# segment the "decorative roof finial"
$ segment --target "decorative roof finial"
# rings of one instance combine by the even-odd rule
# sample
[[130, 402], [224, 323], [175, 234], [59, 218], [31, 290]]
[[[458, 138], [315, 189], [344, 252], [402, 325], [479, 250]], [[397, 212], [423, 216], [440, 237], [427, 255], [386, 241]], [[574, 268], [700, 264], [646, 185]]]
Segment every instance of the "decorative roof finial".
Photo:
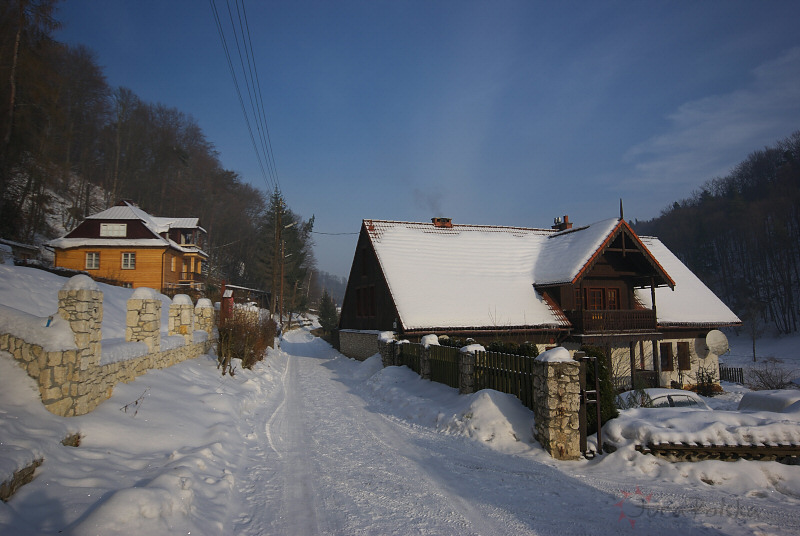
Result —
[[619, 210], [620, 211], [619, 220], [622, 221], [624, 220], [624, 218], [623, 201], [621, 197], [620, 199]]

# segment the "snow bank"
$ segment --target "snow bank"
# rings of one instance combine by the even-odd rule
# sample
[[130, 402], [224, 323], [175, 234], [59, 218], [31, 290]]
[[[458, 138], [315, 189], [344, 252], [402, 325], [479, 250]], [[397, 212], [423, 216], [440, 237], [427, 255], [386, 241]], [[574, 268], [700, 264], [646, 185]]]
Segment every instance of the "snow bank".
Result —
[[460, 352], [465, 353], [473, 354], [477, 352], [485, 352], [485, 348], [482, 345], [478, 344], [471, 344], [466, 346], [465, 346], [460, 349]]
[[568, 350], [563, 347], [557, 347], [546, 351], [534, 358], [538, 361], [555, 363], [558, 362], [570, 362], [574, 361], [571, 356]]
[[0, 333], [8, 333], [29, 343], [40, 346], [46, 351], [76, 350], [74, 335], [67, 321], [62, 319], [56, 314], [49, 317], [40, 317], [29, 314], [4, 305], [0, 305]]
[[746, 413], [735, 411], [700, 411], [689, 408], [637, 408], [622, 411], [619, 417], [608, 422], [603, 429], [603, 439], [615, 445], [657, 443], [684, 443], [702, 445], [758, 445], [791, 444], [800, 445], [800, 415], [777, 414], [768, 412]]
[[61, 289], [66, 291], [73, 290], [89, 290], [93, 291], [100, 290], [98, 284], [90, 277], [84, 274], [79, 274], [70, 278]]
[[759, 411], [784, 412], [800, 400], [800, 390], [767, 390], [748, 392], [744, 394], [738, 406], [738, 410], [743, 411]]
[[147, 345], [143, 342], [127, 342], [123, 339], [104, 339], [101, 344], [101, 357], [99, 361], [99, 365], [104, 365], [117, 362], [124, 361], [147, 355], [148, 351]]
[[209, 298], [200, 298], [197, 302], [196, 307], [205, 308], [213, 308], [214, 306]]

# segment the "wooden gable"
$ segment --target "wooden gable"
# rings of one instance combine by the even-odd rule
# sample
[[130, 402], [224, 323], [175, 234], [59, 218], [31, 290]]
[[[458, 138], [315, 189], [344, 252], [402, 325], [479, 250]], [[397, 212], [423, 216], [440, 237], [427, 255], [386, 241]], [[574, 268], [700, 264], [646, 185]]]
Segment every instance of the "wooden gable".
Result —
[[368, 222], [365, 221], [362, 226], [353, 260], [340, 315], [340, 326], [349, 329], [390, 331], [402, 327], [396, 325], [399, 317], [395, 304], [378, 259], [367, 228]]
[[590, 277], [613, 278], [621, 278], [631, 282], [633, 287], [668, 286], [673, 289], [676, 284], [645, 246], [630, 226], [623, 219], [619, 223], [602, 244], [593, 254], [573, 280], [571, 285], [579, 285], [584, 278]]

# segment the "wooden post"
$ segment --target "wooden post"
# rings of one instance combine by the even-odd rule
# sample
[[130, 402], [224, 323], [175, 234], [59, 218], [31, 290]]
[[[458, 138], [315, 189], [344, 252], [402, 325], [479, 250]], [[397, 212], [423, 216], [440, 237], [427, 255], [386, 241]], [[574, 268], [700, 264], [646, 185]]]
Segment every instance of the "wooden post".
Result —
[[636, 389], [635, 382], [636, 361], [635, 359], [635, 342], [631, 341], [629, 344], [629, 356], [631, 372], [631, 389]]

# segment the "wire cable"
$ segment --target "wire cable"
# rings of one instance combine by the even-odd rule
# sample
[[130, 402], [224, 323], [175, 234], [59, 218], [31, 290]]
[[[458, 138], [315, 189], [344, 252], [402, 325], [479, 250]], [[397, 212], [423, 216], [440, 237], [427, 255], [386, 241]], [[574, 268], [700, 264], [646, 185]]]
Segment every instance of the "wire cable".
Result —
[[[263, 179], [268, 191], [279, 189], [279, 183], [273, 154], [260, 125], [265, 124], [263, 106], [254, 106], [253, 88], [247, 75], [248, 71], [245, 67], [239, 40], [239, 34], [242, 33], [242, 42], [246, 43], [241, 18], [240, 19], [240, 32], [237, 33], [230, 3], [226, 0], [228, 11], [237, 51], [242, 69], [242, 79], [247, 91], [254, 117], [252, 122], [243, 98], [241, 85], [231, 55], [231, 49], [225, 36], [225, 30], [217, 8], [215, 0], [209, 0], [210, 4], [230, 73], [245, 121], [249, 135]], [[250, 67], [251, 77], [253, 72], [257, 73], [254, 61], [250, 61], [252, 50], [246, 53]], [[252, 123], [255, 123], [261, 144], [256, 141]], [[247, 41], [251, 42], [248, 29]]]

